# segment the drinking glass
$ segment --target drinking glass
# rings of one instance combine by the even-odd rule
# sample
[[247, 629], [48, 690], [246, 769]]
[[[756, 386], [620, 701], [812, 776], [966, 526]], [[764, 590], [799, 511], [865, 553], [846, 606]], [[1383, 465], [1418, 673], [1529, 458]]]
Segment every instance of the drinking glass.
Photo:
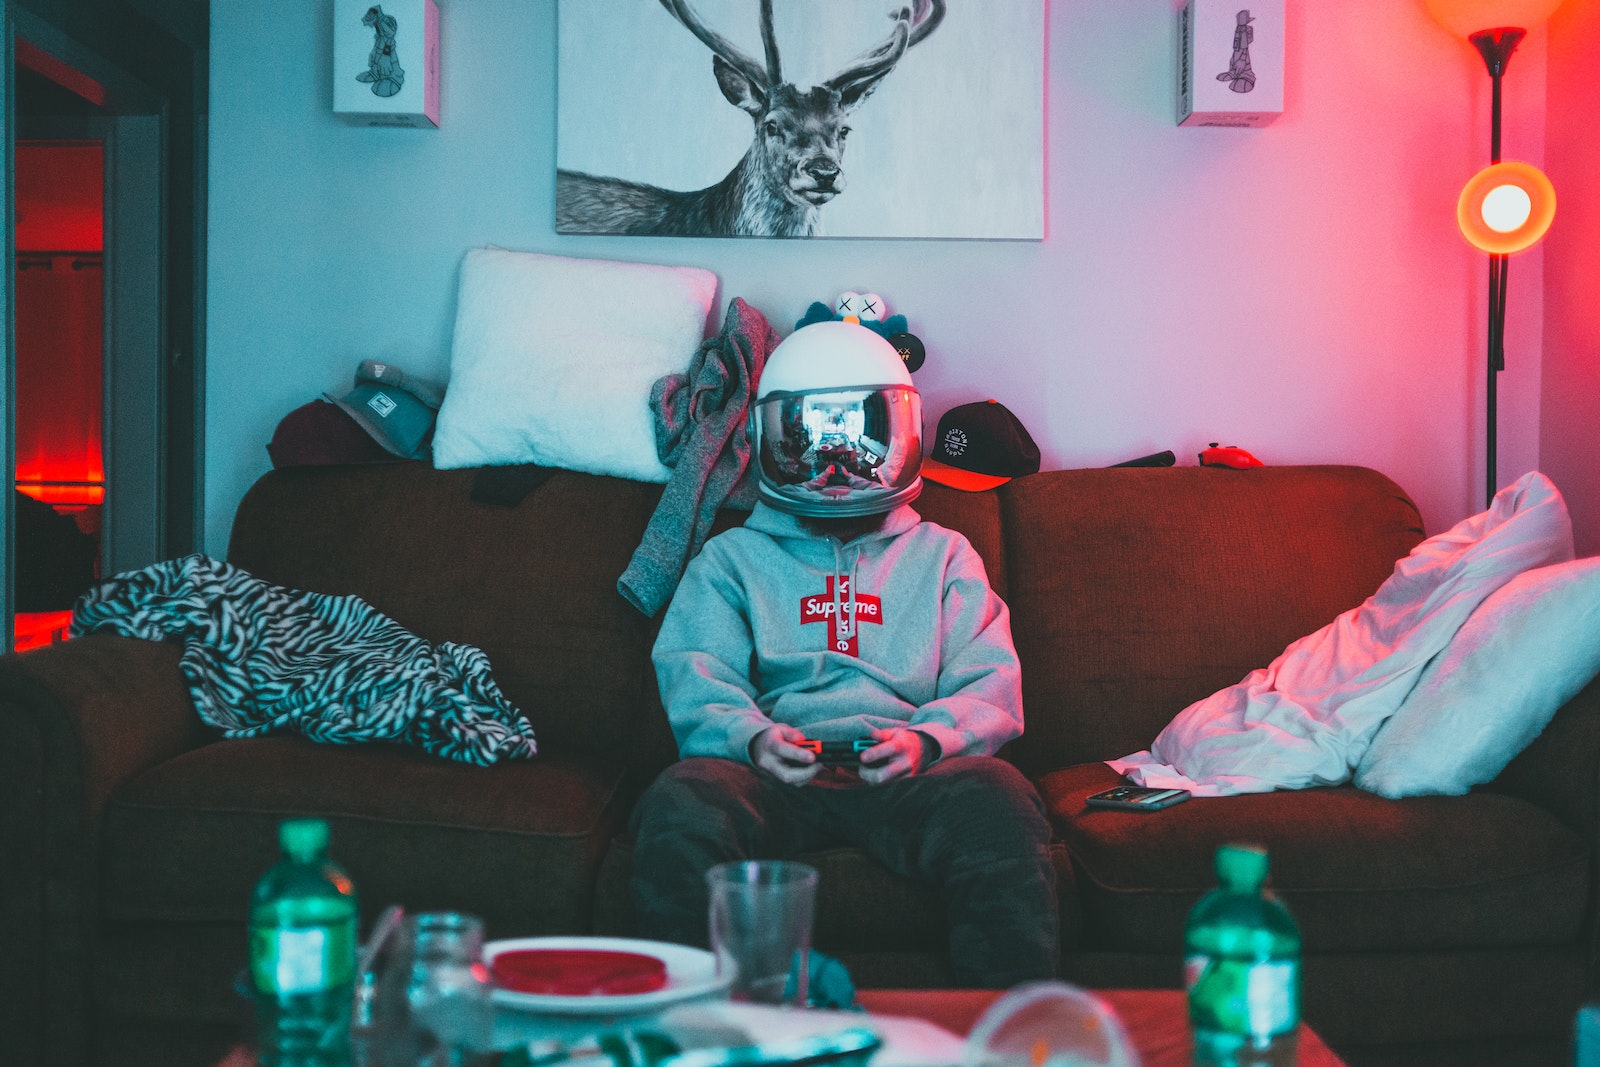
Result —
[[432, 1063], [455, 1065], [464, 1064], [475, 1050], [486, 1048], [492, 1033], [493, 1016], [488, 972], [481, 959], [484, 926], [479, 918], [454, 911], [413, 914], [404, 921], [377, 988], [374, 1020], [385, 1063], [427, 1062], [436, 1048]]
[[803, 1006], [807, 1003], [808, 963], [818, 872], [809, 865], [788, 861], [746, 861], [719, 864], [706, 873], [710, 892], [709, 920], [711, 945], [719, 975], [733, 974], [730, 997], [751, 1002]]

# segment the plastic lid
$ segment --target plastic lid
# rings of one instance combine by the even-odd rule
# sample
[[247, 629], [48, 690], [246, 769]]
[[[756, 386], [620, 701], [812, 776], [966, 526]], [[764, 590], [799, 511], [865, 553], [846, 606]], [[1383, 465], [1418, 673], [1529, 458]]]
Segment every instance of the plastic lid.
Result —
[[1257, 845], [1232, 844], [1220, 846], [1216, 853], [1215, 866], [1217, 876], [1224, 885], [1237, 888], [1257, 888], [1264, 882], [1268, 871], [1268, 856], [1265, 848]]
[[320, 819], [294, 819], [281, 822], [279, 832], [279, 842], [284, 853], [291, 856], [300, 857], [316, 854], [326, 850], [329, 840], [329, 828], [327, 823]]
[[1140, 1061], [1115, 1012], [1106, 1003], [1087, 991], [1059, 980], [1020, 984], [992, 1004], [973, 1026], [964, 1046], [963, 1067], [1133, 1067]]

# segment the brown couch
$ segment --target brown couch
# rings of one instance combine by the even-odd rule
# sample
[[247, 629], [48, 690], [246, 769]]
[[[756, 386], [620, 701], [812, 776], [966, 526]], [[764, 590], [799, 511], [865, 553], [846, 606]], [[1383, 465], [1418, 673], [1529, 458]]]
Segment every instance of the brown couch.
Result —
[[[240, 1013], [230, 982], [245, 957], [244, 910], [252, 882], [274, 859], [274, 827], [283, 816], [312, 813], [331, 819], [334, 851], [358, 884], [366, 922], [387, 902], [481, 913], [492, 936], [630, 931], [626, 818], [639, 789], [675, 755], [648, 658], [654, 628], [614, 592], [660, 492], [656, 486], [562, 472], [511, 509], [471, 502], [472, 474], [399, 464], [276, 471], [262, 478], [240, 506], [228, 555], [234, 562], [279, 585], [361, 595], [421, 636], [482, 646], [505, 693], [535, 724], [539, 758], [485, 769], [447, 763], [396, 746], [324, 747], [291, 736], [224, 742], [197, 721], [178, 673], [178, 647], [97, 635], [3, 660], [0, 677], [0, 1063], [204, 1063], [233, 1035]], [[1213, 848], [1239, 838], [1269, 845], [1275, 884], [1304, 931], [1304, 1015], [1352, 1063], [1558, 1063], [1595, 958], [1597, 801], [1600, 791], [1600, 685], [1589, 686], [1493, 785], [1467, 796], [1388, 801], [1349, 787], [1194, 801], [1157, 814], [1086, 813], [1083, 797], [1116, 781], [1101, 761], [1143, 748], [1184, 705], [1234, 681], [1371, 593], [1422, 535], [1415, 505], [1385, 476], [1354, 467], [1186, 468], [1057, 471], [1019, 479], [990, 494], [963, 494], [929, 485], [918, 510], [972, 538], [1009, 606], [1024, 670], [1027, 734], [1004, 753], [1035, 780], [1056, 820], [1065, 977], [1094, 987], [1179, 985], [1184, 916], [1211, 882]], [[849, 848], [811, 857], [823, 871], [817, 947], [844, 958], [863, 987], [947, 983], [940, 904], [929, 888], [895, 879]]]

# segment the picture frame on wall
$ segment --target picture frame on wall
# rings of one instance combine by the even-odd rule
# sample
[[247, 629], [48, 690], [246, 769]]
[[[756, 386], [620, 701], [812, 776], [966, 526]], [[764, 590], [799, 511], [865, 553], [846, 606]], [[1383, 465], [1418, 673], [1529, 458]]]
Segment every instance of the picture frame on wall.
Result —
[[700, 236], [1042, 239], [1044, 235], [1044, 0], [815, 0], [802, 4], [754, 0], [562, 0], [559, 6], [556, 231], [562, 234]]
[[333, 7], [333, 106], [336, 117], [351, 125], [434, 129], [440, 125], [440, 32], [438, 8], [434, 0], [335, 0]]

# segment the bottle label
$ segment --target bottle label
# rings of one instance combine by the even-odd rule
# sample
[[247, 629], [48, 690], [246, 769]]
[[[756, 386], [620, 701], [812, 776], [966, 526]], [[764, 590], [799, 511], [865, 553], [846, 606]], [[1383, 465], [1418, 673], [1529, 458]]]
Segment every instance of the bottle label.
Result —
[[303, 927], [258, 927], [252, 930], [251, 958], [255, 986], [259, 992], [287, 995], [309, 993], [335, 988], [353, 979], [355, 947], [354, 920], [349, 922]]
[[1264, 1038], [1292, 1031], [1298, 1024], [1298, 967], [1292, 960], [1252, 961], [1217, 958], [1204, 954], [1191, 954], [1186, 959], [1186, 982], [1191, 1022], [1196, 1029], [1224, 1032], [1252, 1038]]

